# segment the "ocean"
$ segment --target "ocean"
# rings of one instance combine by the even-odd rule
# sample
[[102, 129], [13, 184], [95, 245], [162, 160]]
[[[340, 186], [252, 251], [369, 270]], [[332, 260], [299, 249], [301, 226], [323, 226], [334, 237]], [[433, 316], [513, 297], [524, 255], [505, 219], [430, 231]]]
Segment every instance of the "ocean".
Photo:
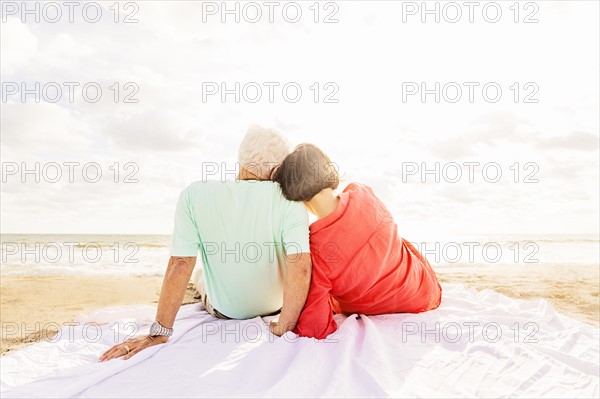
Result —
[[[171, 242], [171, 235], [89, 235], [77, 234], [69, 235], [1, 234], [0, 239], [1, 244], [0, 253], [1, 261], [0, 276], [88, 275], [117, 276], [163, 276], [168, 261]], [[434, 268], [468, 268], [522, 266], [525, 270], [529, 265], [557, 265], [599, 268], [600, 262], [600, 241], [597, 235], [517, 235], [511, 236], [473, 235], [452, 237], [437, 241], [419, 241], [406, 239], [425, 255]], [[226, 248], [224, 255], [228, 261], [235, 261], [246, 256], [256, 259], [257, 252], [269, 247], [258, 243], [249, 250], [244, 246]]]

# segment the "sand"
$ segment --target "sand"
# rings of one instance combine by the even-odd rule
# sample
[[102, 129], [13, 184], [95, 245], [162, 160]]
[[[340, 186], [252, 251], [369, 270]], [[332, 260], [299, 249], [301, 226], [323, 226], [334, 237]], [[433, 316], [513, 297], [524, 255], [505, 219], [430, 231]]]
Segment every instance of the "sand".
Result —
[[[2, 326], [2, 339], [0, 347], [2, 355], [21, 348], [32, 343], [51, 338], [57, 331], [56, 324], [62, 325], [81, 313], [87, 313], [103, 307], [137, 304], [157, 304], [163, 277], [122, 277], [40, 276], [34, 277], [1, 277], [0, 282], [0, 319]], [[493, 289], [511, 297], [522, 299], [546, 298], [563, 314], [598, 327], [600, 323], [600, 300], [599, 293], [600, 277], [599, 268], [565, 267], [532, 265], [526, 267], [514, 268], [482, 266], [458, 268], [440, 268], [436, 269], [441, 282], [460, 283], [479, 289]], [[194, 297], [195, 292], [190, 284], [183, 304], [198, 302]], [[17, 327], [18, 333], [13, 332]]]
[[511, 297], [521, 299], [529, 299], [542, 298], [548, 300], [559, 312], [597, 327], [600, 327], [600, 267], [531, 265], [524, 266], [500, 267], [487, 266], [483, 267], [451, 268], [441, 268], [436, 270], [439, 280], [444, 283], [461, 283], [479, 289], [491, 289]]
[[[65, 276], [43, 276], [28, 277], [0, 277], [0, 320], [2, 327], [0, 350], [2, 355], [43, 339], [51, 339], [58, 331], [57, 326], [73, 320], [80, 313], [86, 313], [103, 307], [138, 304], [157, 305], [163, 277], [97, 277]], [[183, 304], [196, 302], [199, 300], [194, 298], [195, 292], [190, 283]]]

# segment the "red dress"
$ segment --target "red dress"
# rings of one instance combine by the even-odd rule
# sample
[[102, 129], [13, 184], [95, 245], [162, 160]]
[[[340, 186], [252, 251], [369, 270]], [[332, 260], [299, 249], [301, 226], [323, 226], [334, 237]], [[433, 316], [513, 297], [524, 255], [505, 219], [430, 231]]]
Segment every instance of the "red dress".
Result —
[[334, 212], [310, 225], [310, 245], [313, 265], [310, 291], [294, 332], [305, 337], [325, 338], [337, 329], [332, 312], [350, 314], [355, 313], [370, 315], [393, 313], [418, 313], [437, 308], [441, 301], [441, 287], [434, 272], [429, 263], [413, 246], [398, 235], [397, 227], [391, 215], [369, 186], [352, 183], [339, 196], [339, 202]]

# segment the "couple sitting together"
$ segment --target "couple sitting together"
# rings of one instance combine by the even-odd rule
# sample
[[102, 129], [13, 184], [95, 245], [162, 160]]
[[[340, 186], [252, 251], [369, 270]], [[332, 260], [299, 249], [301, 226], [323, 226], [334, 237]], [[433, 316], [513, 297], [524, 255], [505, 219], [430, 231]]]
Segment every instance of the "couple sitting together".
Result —
[[[202, 262], [193, 279], [205, 308], [213, 316], [222, 319], [244, 319], [279, 314], [278, 321], [270, 324], [271, 332], [279, 336], [290, 330], [304, 337], [325, 338], [337, 329], [333, 314], [355, 314], [418, 313], [437, 308], [441, 300], [441, 287], [430, 264], [411, 244], [400, 237], [391, 214], [368, 186], [352, 182], [339, 194], [334, 193], [340, 183], [337, 167], [319, 148], [310, 144], [300, 144], [290, 154], [288, 141], [274, 130], [254, 127], [248, 131], [239, 148], [239, 175], [235, 181], [201, 181], [191, 184], [181, 193], [176, 210], [171, 255], [161, 289], [156, 318], [147, 335], [130, 339], [109, 349], [100, 358], [100, 362], [119, 357], [128, 358], [148, 347], [166, 342], [173, 331], [173, 325], [199, 254]], [[318, 218], [309, 227], [308, 210]]]

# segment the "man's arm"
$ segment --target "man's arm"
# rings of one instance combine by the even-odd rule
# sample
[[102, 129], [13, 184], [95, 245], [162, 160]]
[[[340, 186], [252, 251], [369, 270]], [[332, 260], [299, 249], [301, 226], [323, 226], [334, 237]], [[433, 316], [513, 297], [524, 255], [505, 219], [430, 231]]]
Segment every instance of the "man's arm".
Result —
[[[178, 311], [182, 303], [194, 267], [196, 263], [196, 257], [176, 257], [172, 256], [169, 261], [167, 269], [164, 277], [159, 299], [156, 318], [164, 327], [172, 328]], [[151, 337], [150, 335], [140, 336], [141, 337], [132, 338], [120, 344], [115, 345], [101, 355], [99, 359], [101, 362], [124, 356], [124, 360], [149, 347], [167, 342], [168, 337], [164, 336]]]
[[284, 294], [283, 307], [278, 322], [271, 323], [270, 329], [272, 333], [280, 336], [286, 332], [294, 329], [306, 301], [309, 290], [311, 279], [312, 264], [310, 253], [300, 253], [287, 256], [286, 261], [287, 275], [284, 287]]
[[171, 256], [169, 262], [164, 278], [158, 303], [156, 319], [161, 325], [167, 328], [172, 328], [178, 311], [181, 305], [196, 262], [197, 257], [177, 257]]

